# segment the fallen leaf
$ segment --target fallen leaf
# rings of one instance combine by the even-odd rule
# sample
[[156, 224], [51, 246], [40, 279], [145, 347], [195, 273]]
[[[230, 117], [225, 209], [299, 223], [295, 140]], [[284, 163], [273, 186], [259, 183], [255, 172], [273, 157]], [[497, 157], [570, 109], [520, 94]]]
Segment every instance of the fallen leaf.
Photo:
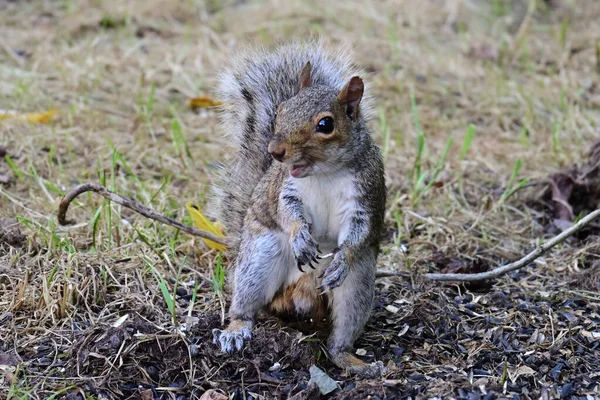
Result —
[[314, 365], [309, 368], [310, 375], [309, 386], [311, 382], [317, 385], [322, 395], [326, 395], [334, 391], [339, 388], [337, 382], [330, 377], [323, 371]]
[[192, 108], [200, 108], [217, 107], [222, 105], [223, 103], [208, 96], [199, 96], [193, 98], [189, 100], [189, 103]]
[[546, 338], [544, 334], [540, 332], [539, 333], [539, 329], [536, 329], [528, 340], [528, 344], [529, 343], [540, 345], [544, 342]]
[[140, 392], [140, 399], [143, 400], [152, 400], [155, 398], [151, 389], [147, 389]]
[[[539, 197], [545, 209], [548, 203], [552, 204], [552, 212], [550, 218], [553, 222], [553, 226], [563, 231], [579, 216], [583, 216], [595, 210], [600, 202], [600, 139], [591, 145], [586, 154], [587, 162], [580, 166], [576, 164], [567, 169], [549, 175], [547, 188], [541, 192]], [[598, 230], [597, 224], [593, 224], [577, 233], [577, 238], [582, 239]]]
[[34, 123], [48, 124], [51, 120], [53, 116], [57, 113], [57, 110], [52, 109], [47, 112], [43, 113], [20, 113], [12, 111], [0, 110], [0, 120], [14, 119], [25, 120]]
[[509, 372], [509, 377], [512, 383], [514, 384], [519, 377], [522, 376], [531, 376], [536, 374], [536, 372], [531, 368], [527, 366], [521, 366], [514, 370], [509, 369], [508, 374]]
[[409, 326], [406, 322], [398, 333], [397, 336], [401, 337], [402, 336], [409, 330]]
[[600, 331], [589, 331], [582, 329], [580, 332], [581, 336], [588, 338], [591, 342], [592, 341], [600, 340]]
[[207, 390], [209, 391], [204, 392], [200, 398], [200, 400], [227, 400], [228, 398], [227, 396], [215, 390], [211, 389]]
[[[216, 235], [224, 238], [223, 228], [221, 224], [217, 222], [213, 223], [204, 216], [200, 207], [193, 203], [190, 202], [186, 204], [186, 208], [188, 211], [193, 221], [195, 226], [200, 229], [207, 231]], [[227, 246], [217, 243], [207, 239], [202, 240], [212, 249], [220, 251], [226, 250]]]
[[572, 221], [574, 218], [572, 206], [569, 204], [569, 200], [573, 191], [575, 184], [574, 179], [569, 175], [562, 173], [556, 173], [551, 176], [550, 179], [552, 191], [552, 200], [554, 203], [555, 214], [559, 217], [558, 219], [566, 221]]

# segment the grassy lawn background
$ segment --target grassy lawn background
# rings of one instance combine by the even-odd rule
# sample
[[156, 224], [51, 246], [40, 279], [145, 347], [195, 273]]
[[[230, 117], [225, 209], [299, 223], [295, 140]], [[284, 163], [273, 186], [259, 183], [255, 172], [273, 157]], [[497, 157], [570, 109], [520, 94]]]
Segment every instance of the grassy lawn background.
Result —
[[[304, 2], [182, 1], [0, 1], [0, 109], [26, 114], [58, 110], [48, 125], [12, 119], [0, 120], [0, 195], [0, 363], [0, 391], [19, 398], [46, 398], [59, 390], [60, 395], [125, 398], [197, 398], [211, 388], [235, 398], [285, 398], [306, 389], [309, 365], [316, 364], [340, 382], [340, 389], [329, 398], [398, 398], [440, 395], [464, 397], [493, 393], [528, 398], [593, 393], [599, 361], [598, 338], [586, 334], [598, 328], [598, 227], [559, 245], [531, 266], [481, 287], [425, 282], [422, 272], [484, 269], [516, 259], [559, 231], [543, 182], [515, 191], [521, 183], [544, 181], [550, 173], [582, 164], [600, 129], [600, 3], [593, 0], [539, 1], [533, 14], [525, 1], [469, 1], [465, 0]], [[191, 225], [184, 205], [190, 200], [204, 205], [211, 165], [221, 159], [223, 146], [214, 109], [191, 110], [189, 100], [198, 95], [212, 95], [217, 71], [247, 42], [267, 45], [317, 34], [333, 45], [349, 45], [371, 84], [379, 116], [372, 126], [385, 157], [389, 192], [386, 241], [378, 263], [381, 270], [410, 271], [413, 279], [381, 279], [374, 316], [355, 347], [365, 350], [364, 360], [382, 359], [391, 370], [383, 380], [365, 381], [342, 375], [328, 359], [321, 342], [275, 319], [262, 319], [250, 349], [241, 356], [221, 356], [211, 342], [211, 329], [220, 326], [228, 296], [212, 279], [230, 260], [220, 260], [197, 239], [150, 221], [94, 195], [81, 196], [68, 212], [75, 225], [59, 227], [55, 216], [61, 196], [77, 183], [94, 181]], [[282, 370], [268, 371], [276, 361]]]

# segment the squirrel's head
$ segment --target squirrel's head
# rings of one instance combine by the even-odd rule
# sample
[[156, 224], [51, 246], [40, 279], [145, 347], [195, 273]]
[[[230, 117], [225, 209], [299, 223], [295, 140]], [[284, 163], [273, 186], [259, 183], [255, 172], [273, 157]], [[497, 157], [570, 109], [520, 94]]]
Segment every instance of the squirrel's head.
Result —
[[356, 76], [351, 78], [339, 92], [327, 86], [311, 85], [311, 65], [309, 61], [300, 72], [300, 90], [298, 94], [278, 106], [276, 114], [274, 136], [267, 149], [274, 159], [290, 166], [290, 175], [296, 178], [300, 178], [319, 173], [326, 173], [341, 168], [349, 156], [346, 146], [351, 139], [353, 131], [352, 127], [357, 123], [360, 102], [363, 96], [364, 86], [362, 79]]

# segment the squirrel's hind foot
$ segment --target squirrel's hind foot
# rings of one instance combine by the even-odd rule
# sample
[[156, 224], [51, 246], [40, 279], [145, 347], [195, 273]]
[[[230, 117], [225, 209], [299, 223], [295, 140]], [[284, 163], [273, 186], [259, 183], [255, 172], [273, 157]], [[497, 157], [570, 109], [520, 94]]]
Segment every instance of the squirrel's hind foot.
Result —
[[351, 374], [358, 375], [367, 378], [378, 378], [387, 372], [387, 370], [382, 361], [378, 361], [368, 364], [364, 362], [348, 352], [341, 352], [333, 356], [333, 362], [339, 367]]
[[244, 345], [244, 341], [251, 339], [251, 323], [243, 321], [232, 321], [228, 327], [224, 330], [215, 328], [212, 332], [213, 334], [213, 343], [220, 345], [221, 351], [227, 353], [232, 353], [235, 351], [241, 351]]

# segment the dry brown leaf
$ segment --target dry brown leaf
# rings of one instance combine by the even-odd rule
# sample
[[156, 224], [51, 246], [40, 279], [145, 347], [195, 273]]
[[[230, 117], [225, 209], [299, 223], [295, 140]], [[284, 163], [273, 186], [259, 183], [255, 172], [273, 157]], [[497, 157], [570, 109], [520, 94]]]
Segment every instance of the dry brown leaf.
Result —
[[193, 98], [189, 100], [189, 103], [192, 108], [200, 108], [217, 107], [222, 105], [223, 103], [208, 96], [199, 96]]
[[574, 165], [568, 169], [549, 175], [548, 179], [550, 184], [548, 188], [542, 192], [541, 197], [546, 201], [551, 201], [553, 208], [552, 218], [555, 226], [560, 230], [564, 230], [570, 227], [577, 216], [584, 215], [598, 208], [600, 201], [600, 139], [592, 143], [587, 153], [587, 162], [580, 166]]
[[569, 202], [575, 183], [574, 179], [568, 175], [563, 173], [557, 173], [550, 176], [550, 180], [552, 189], [552, 199], [554, 203], [555, 212], [560, 220], [568, 221], [572, 221], [574, 217], [573, 213], [573, 209], [569, 203]]
[[154, 394], [153, 396], [152, 390], [148, 389], [146, 390], [141, 391], [140, 395], [141, 400], [153, 400], [154, 398]]

